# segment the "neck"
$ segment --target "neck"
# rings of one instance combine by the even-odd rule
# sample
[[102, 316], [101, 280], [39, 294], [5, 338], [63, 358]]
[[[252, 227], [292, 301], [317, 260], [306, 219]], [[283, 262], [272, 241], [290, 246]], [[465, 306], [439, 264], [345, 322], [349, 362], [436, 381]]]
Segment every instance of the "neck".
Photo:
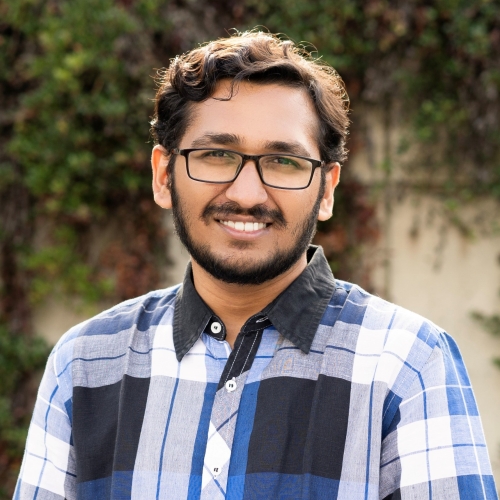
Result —
[[192, 266], [194, 286], [202, 299], [225, 324], [227, 335], [226, 339], [232, 347], [237, 336], [247, 319], [260, 311], [271, 302], [283, 291], [300, 275], [307, 265], [307, 260], [305, 252], [297, 263], [284, 273], [274, 279], [259, 285], [247, 285], [229, 284], [216, 279], [202, 268], [192, 258]]

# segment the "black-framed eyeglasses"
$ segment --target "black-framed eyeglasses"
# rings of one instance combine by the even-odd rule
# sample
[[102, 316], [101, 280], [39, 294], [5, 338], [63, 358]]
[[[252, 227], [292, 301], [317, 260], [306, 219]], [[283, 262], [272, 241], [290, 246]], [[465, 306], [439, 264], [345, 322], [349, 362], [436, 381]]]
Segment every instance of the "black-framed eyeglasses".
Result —
[[247, 161], [254, 161], [261, 180], [264, 185], [275, 188], [297, 190], [306, 188], [310, 185], [315, 169], [324, 165], [323, 161], [295, 155], [283, 154], [278, 153], [258, 155], [246, 155], [234, 151], [222, 149], [194, 148], [196, 149], [174, 149], [173, 153], [185, 157], [188, 176], [193, 180], [210, 183], [230, 183], [236, 179]]

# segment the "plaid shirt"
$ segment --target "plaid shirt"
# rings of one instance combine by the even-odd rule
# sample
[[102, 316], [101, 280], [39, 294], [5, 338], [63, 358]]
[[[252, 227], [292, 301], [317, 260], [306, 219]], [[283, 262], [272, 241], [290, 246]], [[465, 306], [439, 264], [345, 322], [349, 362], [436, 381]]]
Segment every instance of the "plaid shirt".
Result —
[[245, 323], [232, 351], [225, 340], [225, 327], [195, 292], [189, 267], [183, 285], [155, 292], [121, 304], [69, 330], [54, 348], [39, 390], [15, 498], [47, 500], [65, 499], [282, 499], [497, 499], [481, 424], [469, 379], [456, 345], [447, 334], [423, 318], [372, 295], [351, 284], [334, 280], [321, 248], [310, 247], [308, 268], [275, 301]]

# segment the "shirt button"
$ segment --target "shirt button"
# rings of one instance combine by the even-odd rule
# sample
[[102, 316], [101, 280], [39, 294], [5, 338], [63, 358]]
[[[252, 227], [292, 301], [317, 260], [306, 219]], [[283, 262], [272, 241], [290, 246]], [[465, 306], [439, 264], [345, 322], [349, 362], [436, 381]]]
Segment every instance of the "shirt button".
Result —
[[227, 391], [227, 392], [231, 392], [235, 391], [237, 387], [237, 384], [234, 377], [233, 379], [229, 380], [225, 383], [225, 387]]
[[212, 473], [214, 477], [217, 477], [221, 472], [221, 467], [215, 466], [212, 469]]
[[215, 322], [211, 324], [211, 329], [212, 333], [217, 334], [221, 332], [222, 328], [221, 324], [219, 322]]

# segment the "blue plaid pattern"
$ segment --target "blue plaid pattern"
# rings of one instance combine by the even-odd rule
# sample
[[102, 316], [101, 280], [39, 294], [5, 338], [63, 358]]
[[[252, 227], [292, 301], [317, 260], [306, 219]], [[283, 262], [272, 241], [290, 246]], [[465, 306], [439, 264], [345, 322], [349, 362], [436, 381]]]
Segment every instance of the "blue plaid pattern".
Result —
[[354, 285], [336, 280], [334, 292], [322, 318], [307, 355], [272, 325], [261, 331], [260, 343], [249, 369], [236, 376], [230, 391], [220, 378], [231, 354], [228, 344], [204, 332], [179, 362], [173, 342], [173, 319], [178, 287], [158, 291], [119, 305], [68, 331], [54, 348], [41, 383], [14, 499], [52, 500], [67, 499], [293, 499], [497, 499], [483, 433], [470, 382], [455, 342], [444, 332], [423, 318], [374, 296]]

